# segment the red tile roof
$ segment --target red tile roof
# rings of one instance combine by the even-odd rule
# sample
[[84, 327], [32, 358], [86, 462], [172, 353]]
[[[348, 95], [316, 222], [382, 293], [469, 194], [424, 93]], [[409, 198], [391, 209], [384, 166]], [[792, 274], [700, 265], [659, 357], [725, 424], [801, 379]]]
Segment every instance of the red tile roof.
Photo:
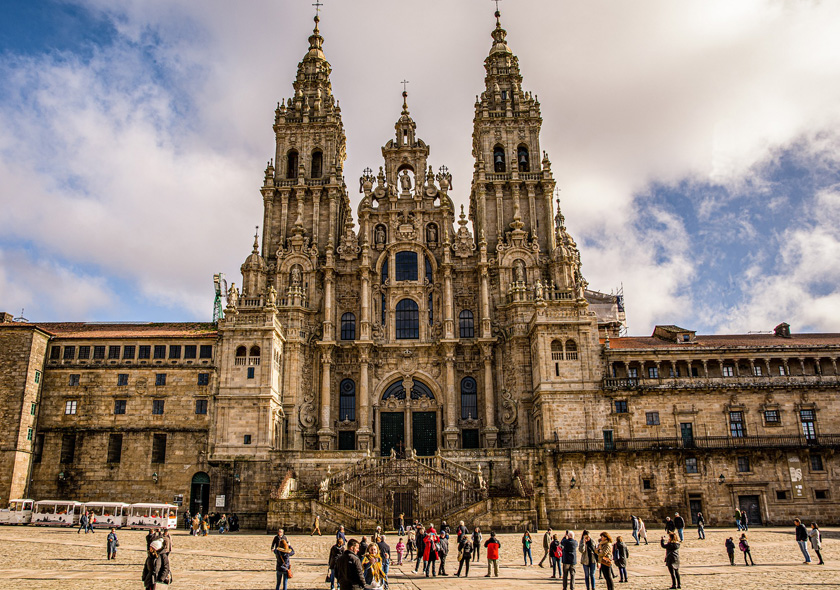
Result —
[[132, 338], [215, 338], [218, 334], [216, 325], [211, 323], [117, 323], [53, 322], [22, 323], [0, 323], [0, 329], [20, 327], [37, 328], [59, 338], [115, 339]]

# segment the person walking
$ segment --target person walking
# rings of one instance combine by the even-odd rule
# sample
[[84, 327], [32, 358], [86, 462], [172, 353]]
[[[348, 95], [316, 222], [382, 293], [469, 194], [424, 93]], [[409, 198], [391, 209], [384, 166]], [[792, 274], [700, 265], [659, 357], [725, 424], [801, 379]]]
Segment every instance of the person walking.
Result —
[[430, 572], [432, 577], [436, 577], [436, 563], [439, 558], [438, 550], [439, 546], [439, 538], [437, 532], [434, 528], [433, 524], [430, 524], [425, 536], [425, 545], [423, 550], [424, 572], [426, 577], [429, 577]]
[[567, 530], [564, 537], [560, 542], [563, 577], [563, 590], [574, 590], [575, 584], [575, 575], [578, 543], [574, 538], [574, 532]]
[[495, 532], [491, 531], [490, 538], [486, 541], [484, 545], [487, 550], [488, 573], [484, 577], [490, 577], [492, 568], [495, 572], [495, 577], [498, 577], [498, 566], [500, 543], [496, 537]]
[[810, 531], [808, 531], [808, 536], [810, 540], [811, 546], [817, 556], [819, 560], [818, 565], [824, 565], [824, 561], [821, 554], [821, 533], [816, 523], [812, 522]]
[[740, 509], [736, 509], [734, 515], [736, 528], [738, 532], [742, 531], [741, 514], [741, 513]]
[[730, 537], [725, 540], [725, 546], [729, 559], [731, 566], [734, 566], [735, 544], [733, 539], [734, 538]]
[[155, 590], [158, 581], [163, 581], [159, 577], [162, 567], [162, 561], [158, 553], [163, 544], [162, 541], [156, 539], [149, 545], [143, 571], [141, 576], [144, 586], [147, 590]]
[[553, 538], [552, 529], [549, 527], [543, 536], [543, 544], [544, 554], [538, 565], [542, 568], [544, 566], [543, 564], [547, 557], [549, 558], [549, 565], [552, 564], [550, 548], [551, 543]]
[[310, 535], [311, 536], [315, 535], [322, 536], [322, 534], [320, 530], [320, 516], [316, 514], [313, 524], [313, 529]]
[[799, 518], [794, 519], [795, 529], [795, 535], [796, 541], [805, 559], [805, 564], [809, 565], [812, 563], [811, 558], [808, 552], [807, 544], [808, 540], [808, 533], [806, 528]]
[[358, 541], [354, 539], [350, 539], [347, 543], [347, 548], [344, 552], [338, 559], [336, 563], [338, 581], [340, 590], [363, 590], [365, 586], [364, 574], [362, 564], [357, 554], [359, 549], [359, 545]]
[[281, 585], [283, 590], [287, 590], [287, 585], [291, 572], [291, 564], [290, 559], [294, 554], [294, 550], [291, 548], [286, 540], [281, 540], [278, 547], [274, 551], [276, 558], [276, 583], [275, 590], [281, 590]]
[[619, 571], [619, 583], [625, 583], [628, 581], [627, 576], [627, 560], [629, 556], [629, 551], [621, 536], [617, 536], [614, 548], [614, 562]]
[[701, 512], [697, 512], [698, 535], [698, 539], [702, 539], [705, 540], [705, 520]]
[[552, 569], [552, 573], [551, 578], [560, 578], [562, 574], [562, 563], [561, 558], [563, 554], [562, 546], [557, 534], [553, 534], [551, 542], [549, 546], [549, 551], [550, 553], [549, 558]]
[[107, 558], [109, 560], [113, 560], [116, 558], [117, 548], [119, 544], [115, 530], [112, 526], [106, 540]]
[[674, 521], [673, 521], [681, 543], [684, 541], [684, 534], [685, 522], [684, 518], [680, 516], [681, 515], [676, 511], [675, 516]]
[[530, 533], [527, 529], [523, 535], [522, 540], [522, 545], [524, 561], [524, 565], [528, 567], [528, 561], [530, 558], [530, 565], [533, 566], [533, 560], [531, 552], [532, 539], [531, 538]]
[[665, 522], [664, 521], [666, 535], [671, 532], [676, 532], [676, 526], [674, 522], [670, 517], [666, 517]]
[[675, 533], [671, 532], [667, 537], [668, 542], [666, 544], [666, 536], [661, 537], [660, 542], [662, 548], [666, 550], [665, 563], [671, 576], [672, 584], [671, 589], [676, 589], [681, 588], [679, 569], [680, 564], [679, 553], [680, 544]]
[[648, 541], [646, 531], [646, 525], [642, 518], [639, 518], [639, 535], [640, 539], [644, 539], [645, 543], [645, 545], [648, 545]]
[[748, 531], [748, 527], [749, 521], [747, 513], [745, 510], [741, 510], [741, 521], [742, 527], [744, 531]]
[[606, 582], [607, 590], [614, 590], [614, 584], [612, 566], [613, 562], [612, 555], [612, 539], [608, 532], [604, 531], [599, 535], [599, 541], [596, 552], [597, 551], [599, 570]]
[[631, 515], [632, 536], [633, 536], [636, 545], [639, 545], [639, 520], [637, 516]]
[[423, 559], [425, 547], [425, 538], [426, 534], [422, 526], [418, 524], [415, 527], [415, 544], [417, 552], [415, 567], [413, 574], [418, 574], [420, 563]]
[[202, 537], [203, 536], [207, 536], [209, 533], [210, 527], [209, 516], [205, 515], [201, 524]]
[[458, 570], [455, 576], [459, 578], [463, 567], [464, 569], [464, 577], [468, 577], [470, 562], [472, 558], [473, 550], [473, 546], [471, 540], [471, 536], [466, 532], [461, 538], [458, 555], [459, 565]]
[[364, 575], [364, 579], [369, 586], [377, 588], [388, 587], [387, 581], [387, 577], [382, 566], [382, 561], [378, 547], [375, 543], [371, 543], [362, 560], [362, 564]]
[[333, 546], [331, 546], [328, 562], [329, 573], [328, 576], [328, 580], [330, 584], [330, 590], [335, 590], [336, 582], [336, 569], [338, 560], [344, 552], [344, 541], [342, 538], [338, 538]]
[[88, 515], [87, 510], [81, 514], [79, 521], [79, 528], [76, 533], [79, 534], [83, 531], [87, 534], [88, 530]]
[[376, 543], [379, 549], [379, 554], [382, 562], [383, 570], [387, 581], [387, 576], [389, 575], [391, 560], [391, 549], [385, 538], [385, 534], [380, 534], [377, 543]]
[[[742, 532], [739, 542], [739, 549], [743, 552], [744, 556], [745, 564], [747, 566], [751, 565], [755, 565], [752, 556], [751, 558], [750, 547], [747, 538], [746, 534]], [[749, 563], [747, 562], [749, 558]]]
[[587, 590], [595, 590], [595, 580], [594, 573], [597, 566], [597, 554], [594, 542], [590, 536], [589, 531], [585, 530], [582, 533], [579, 549], [581, 556], [580, 562], [583, 567], [584, 573], [585, 586]]
[[480, 527], [476, 526], [472, 535], [472, 539], [473, 551], [472, 560], [476, 563], [480, 563], [480, 550], [481, 544], [483, 537], [481, 532]]
[[449, 539], [450, 537], [448, 532], [442, 532], [439, 536], [439, 549], [438, 554], [440, 563], [438, 573], [441, 576], [446, 576], [450, 575], [445, 571], [445, 565], [449, 550]]

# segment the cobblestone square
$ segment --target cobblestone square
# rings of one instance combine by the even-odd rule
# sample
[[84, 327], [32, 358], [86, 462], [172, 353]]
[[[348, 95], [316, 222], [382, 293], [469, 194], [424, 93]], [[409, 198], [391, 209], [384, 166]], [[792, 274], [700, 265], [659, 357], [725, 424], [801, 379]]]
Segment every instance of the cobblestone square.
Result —
[[[1, 527], [0, 532], [0, 589], [112, 589], [142, 588], [140, 576], [143, 567], [145, 543], [143, 531], [119, 531], [120, 546], [116, 562], [105, 560], [105, 530], [85, 535], [69, 529], [22, 527]], [[697, 540], [695, 529], [688, 530], [681, 551], [683, 588], [759, 590], [798, 588], [840, 588], [840, 562], [836, 559], [840, 528], [823, 529], [823, 554], [827, 565], [804, 566], [791, 528], [759, 528], [748, 533], [756, 566], [746, 570], [740, 552], [736, 550], [736, 567], [729, 566], [724, 546], [727, 536], [737, 537], [733, 529], [707, 529], [706, 541]], [[250, 590], [274, 587], [274, 558], [269, 549], [272, 537], [255, 531], [193, 538], [180, 529], [174, 532], [171, 562], [174, 578], [173, 587], [188, 589]], [[453, 577], [458, 565], [454, 559], [446, 565], [449, 577], [427, 578], [412, 574], [410, 565], [391, 566], [391, 587], [395, 589], [562, 587], [559, 581], [550, 579], [551, 569], [536, 566], [542, 556], [541, 532], [534, 535], [534, 566], [523, 567], [520, 534], [502, 534], [500, 578], [487, 580], [484, 553], [468, 579]], [[623, 590], [669, 588], [670, 580], [663, 563], [664, 552], [658, 545], [661, 530], [650, 529], [649, 534], [650, 545], [635, 546], [628, 530], [610, 532], [630, 540], [629, 583], [615, 586]], [[289, 535], [296, 553], [289, 587], [296, 589], [325, 589], [326, 558], [334, 536], [327, 534], [321, 537]], [[578, 564], [577, 588], [584, 589], [582, 569]], [[387, 539], [393, 550], [397, 537], [391, 533]], [[596, 588], [605, 588], [603, 581], [597, 581]]]

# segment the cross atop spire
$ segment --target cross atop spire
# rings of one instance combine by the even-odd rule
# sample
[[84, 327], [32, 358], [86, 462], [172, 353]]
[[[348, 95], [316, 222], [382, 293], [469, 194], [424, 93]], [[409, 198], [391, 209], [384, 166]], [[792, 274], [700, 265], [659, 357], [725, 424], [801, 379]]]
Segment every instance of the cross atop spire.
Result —
[[494, 14], [497, 20], [497, 24], [500, 24], [500, 15], [501, 15], [500, 11], [499, 2], [502, 0], [491, 0], [495, 2], [496, 8], [495, 14]]
[[316, 18], [319, 18], [320, 7], [324, 5], [319, 1], [321, 0], [316, 0], [316, 1], [312, 6], [316, 7]]
[[410, 82], [404, 79], [401, 83], [403, 84], [404, 88], [402, 95], [404, 100], [403, 104], [403, 108], [402, 115], [408, 115], [407, 98], [407, 84]]
[[410, 81], [405, 80], [401, 81], [401, 83], [404, 87], [404, 94], [407, 94], [407, 84], [411, 82], [408, 82]]

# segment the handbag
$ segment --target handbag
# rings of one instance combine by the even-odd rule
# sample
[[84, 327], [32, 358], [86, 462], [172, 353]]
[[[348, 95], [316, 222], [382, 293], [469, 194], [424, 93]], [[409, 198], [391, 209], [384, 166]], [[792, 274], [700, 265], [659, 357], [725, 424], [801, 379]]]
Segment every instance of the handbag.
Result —
[[115, 542], [115, 547], [119, 547], [120, 545], [119, 541], [117, 539]]
[[601, 563], [603, 566], [610, 567], [612, 566], [612, 560], [610, 556], [608, 555], [604, 555], [601, 559]]
[[330, 574], [327, 574], [325, 578], [325, 583], [330, 583]]
[[293, 577], [292, 570], [289, 568], [287, 571], [287, 576], [290, 580]]

